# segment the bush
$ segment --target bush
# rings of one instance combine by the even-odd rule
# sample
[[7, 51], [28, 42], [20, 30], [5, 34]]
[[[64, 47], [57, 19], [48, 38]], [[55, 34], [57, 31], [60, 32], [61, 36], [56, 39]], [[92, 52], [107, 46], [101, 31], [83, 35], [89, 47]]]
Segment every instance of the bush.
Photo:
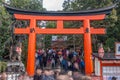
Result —
[[7, 64], [6, 62], [0, 61], [0, 72], [2, 72], [6, 70]]

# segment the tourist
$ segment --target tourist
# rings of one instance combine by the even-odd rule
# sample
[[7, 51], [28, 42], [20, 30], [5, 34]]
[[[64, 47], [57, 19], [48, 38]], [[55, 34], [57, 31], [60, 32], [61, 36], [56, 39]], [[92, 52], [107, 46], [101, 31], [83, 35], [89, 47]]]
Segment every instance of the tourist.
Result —
[[21, 73], [18, 77], [18, 80], [24, 80], [24, 74]]
[[70, 77], [67, 75], [61, 75], [57, 76], [56, 80], [70, 80]]
[[68, 70], [68, 63], [66, 58], [64, 56], [63, 59], [61, 63], [62, 64], [62, 68], [66, 71]]
[[40, 67], [42, 67], [42, 50], [40, 49], [37, 51], [39, 63]]
[[113, 76], [111, 80], [117, 80], [117, 78]]
[[0, 80], [7, 80], [7, 76], [6, 72], [3, 72], [1, 75], [1, 76]]
[[38, 54], [36, 50], [35, 56], [36, 60], [35, 58], [36, 62], [35, 65], [36, 63], [36, 69], [39, 65], [39, 63]]
[[88, 76], [82, 76], [77, 80], [92, 80], [92, 78]]
[[61, 68], [60, 67], [56, 67], [58, 68], [54, 69], [54, 76], [56, 79], [57, 75], [58, 77], [61, 71]]
[[84, 75], [85, 71], [85, 64], [83, 59], [82, 58], [79, 64], [79, 65], [81, 69], [81, 71]]
[[42, 71], [39, 67], [36, 71], [36, 75], [35, 73], [33, 80], [42, 80]]
[[30, 78], [27, 73], [26, 71], [24, 74], [24, 80], [30, 80]]
[[80, 77], [84, 75], [82, 74], [81, 73], [77, 71], [73, 71], [72, 73], [74, 73], [72, 75], [74, 80], [79, 80]]
[[74, 62], [73, 65], [73, 71], [79, 71], [79, 66], [77, 62]]
[[72, 73], [72, 71], [68, 71], [67, 75], [68, 75], [70, 80], [73, 80]]
[[44, 67], [48, 66], [47, 65], [47, 55], [45, 51], [42, 57], [43, 68]]
[[44, 71], [42, 80], [55, 80], [54, 76], [54, 72], [49, 69], [45, 69]]

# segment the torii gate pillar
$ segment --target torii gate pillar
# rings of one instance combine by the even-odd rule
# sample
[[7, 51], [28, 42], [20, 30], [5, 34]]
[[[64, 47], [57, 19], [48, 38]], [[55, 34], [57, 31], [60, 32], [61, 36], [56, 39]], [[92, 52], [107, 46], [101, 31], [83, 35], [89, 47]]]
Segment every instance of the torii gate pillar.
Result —
[[90, 20], [89, 19], [85, 19], [83, 23], [84, 23], [84, 31], [85, 29], [84, 38], [84, 54], [85, 58], [84, 56], [85, 66], [85, 74], [86, 72], [88, 76], [89, 75], [93, 72], [93, 68], [92, 55], [92, 48], [91, 39], [90, 26]]
[[30, 76], [33, 76], [35, 72], [35, 60], [36, 46], [36, 35], [34, 30], [36, 26], [36, 20], [35, 19], [31, 19], [30, 22], [30, 30], [28, 42], [28, 51], [27, 64], [27, 71]]

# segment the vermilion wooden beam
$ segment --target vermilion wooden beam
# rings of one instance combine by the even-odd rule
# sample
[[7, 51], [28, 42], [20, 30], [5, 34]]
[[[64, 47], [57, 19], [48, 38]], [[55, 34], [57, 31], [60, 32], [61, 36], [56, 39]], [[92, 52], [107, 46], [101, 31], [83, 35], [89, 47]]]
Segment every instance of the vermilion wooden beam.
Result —
[[26, 28], [15, 28], [14, 31], [15, 34], [29, 34], [30, 32], [30, 28], [28, 27]]
[[105, 18], [105, 14], [97, 15], [81, 16], [40, 16], [32, 15], [18, 14], [14, 14], [15, 18], [22, 20], [26, 20], [33, 19], [33, 18], [37, 20], [49, 20], [47, 21], [52, 20], [58, 20], [56, 21], [64, 20], [68, 20], [66, 21], [73, 20], [82, 20], [86, 19], [93, 20], [103, 20]]
[[41, 34], [83, 34], [84, 33], [83, 28], [79, 28], [81, 29], [38, 29], [37, 28], [36, 33]]
[[90, 30], [91, 34], [105, 34], [106, 32], [107, 31], [103, 28], [98, 28], [98, 29], [91, 27]]
[[[82, 29], [84, 28], [82, 27], [79, 29], [58, 29], [60, 28], [56, 29], [44, 29], [36, 28], [34, 29], [36, 34], [83, 34], [86, 32]], [[22, 28], [24, 29], [19, 28], [15, 28], [14, 33], [16, 34], [29, 34], [30, 32], [30, 28], [28, 27], [26, 28]], [[91, 27], [90, 30], [91, 34], [105, 34], [105, 29], [103, 28], [95, 29]], [[23, 33], [21, 33], [21, 32], [22, 32]]]
[[59, 21], [57, 21], [57, 30], [64, 30], [63, 27], [64, 29], [63, 21], [61, 20]]

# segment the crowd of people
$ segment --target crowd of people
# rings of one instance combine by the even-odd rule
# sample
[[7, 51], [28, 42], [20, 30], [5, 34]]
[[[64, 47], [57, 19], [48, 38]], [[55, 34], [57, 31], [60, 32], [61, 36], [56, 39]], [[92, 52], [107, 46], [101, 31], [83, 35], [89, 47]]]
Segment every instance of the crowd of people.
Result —
[[20, 73], [18, 77], [15, 79], [11, 79], [7, 78], [7, 75], [4, 71], [1, 75], [0, 80], [91, 80], [93, 79], [89, 76], [85, 76], [79, 72], [77, 71], [69, 71], [65, 72], [61, 69], [60, 68], [52, 69], [45, 67], [47, 68], [42, 69], [38, 67], [37, 69], [36, 67], [36, 70], [35, 75], [31, 77], [26, 74], [28, 73], [24, 72]]
[[[84, 68], [85, 66], [83, 58], [83, 54], [82, 50], [78, 48], [78, 49], [75, 50], [71, 49], [66, 49], [68, 48], [64, 49], [50, 48], [46, 50], [42, 49], [40, 49], [36, 51], [36, 64], [35, 71], [36, 71], [34, 76], [33, 77], [29, 77], [26, 72], [21, 72], [17, 78], [17, 80], [91, 80], [91, 78], [87, 76], [84, 76]], [[6, 77], [5, 72], [1, 75], [1, 79], [0, 80], [7, 80]]]
[[36, 71], [36, 72], [34, 76], [33, 80], [92, 80], [92, 78], [88, 76], [84, 76], [84, 75], [77, 71], [69, 71], [65, 72], [58, 68], [53, 70], [53, 69], [46, 68], [44, 69], [37, 68]]
[[[65, 48], [63, 49], [59, 48], [61, 49], [55, 48], [50, 48], [46, 50], [42, 49], [40, 49], [36, 51], [36, 61], [35, 72], [34, 76], [31, 77], [26, 74], [28, 73], [21, 71], [20, 73], [15, 80], [92, 80], [92, 77], [88, 76], [85, 76], [85, 64], [83, 59], [84, 57], [84, 52], [83, 54], [82, 49], [78, 48], [76, 50], [72, 49]], [[0, 80], [9, 80], [7, 76], [6, 72], [3, 72], [0, 77]], [[111, 80], [118, 80], [114, 77], [113, 76]], [[12, 80], [11, 78], [10, 80]]]
[[83, 54], [82, 50], [78, 48], [79, 49], [73, 50], [74, 49], [70, 49], [64, 48], [66, 49], [61, 49], [53, 48], [55, 49], [50, 48], [46, 50], [40, 49], [36, 51], [36, 67], [40, 66], [42, 68], [47, 67], [45, 66], [50, 67], [53, 69], [59, 66], [60, 67], [65, 71], [79, 71], [84, 74], [84, 68], [85, 66], [83, 58]]

